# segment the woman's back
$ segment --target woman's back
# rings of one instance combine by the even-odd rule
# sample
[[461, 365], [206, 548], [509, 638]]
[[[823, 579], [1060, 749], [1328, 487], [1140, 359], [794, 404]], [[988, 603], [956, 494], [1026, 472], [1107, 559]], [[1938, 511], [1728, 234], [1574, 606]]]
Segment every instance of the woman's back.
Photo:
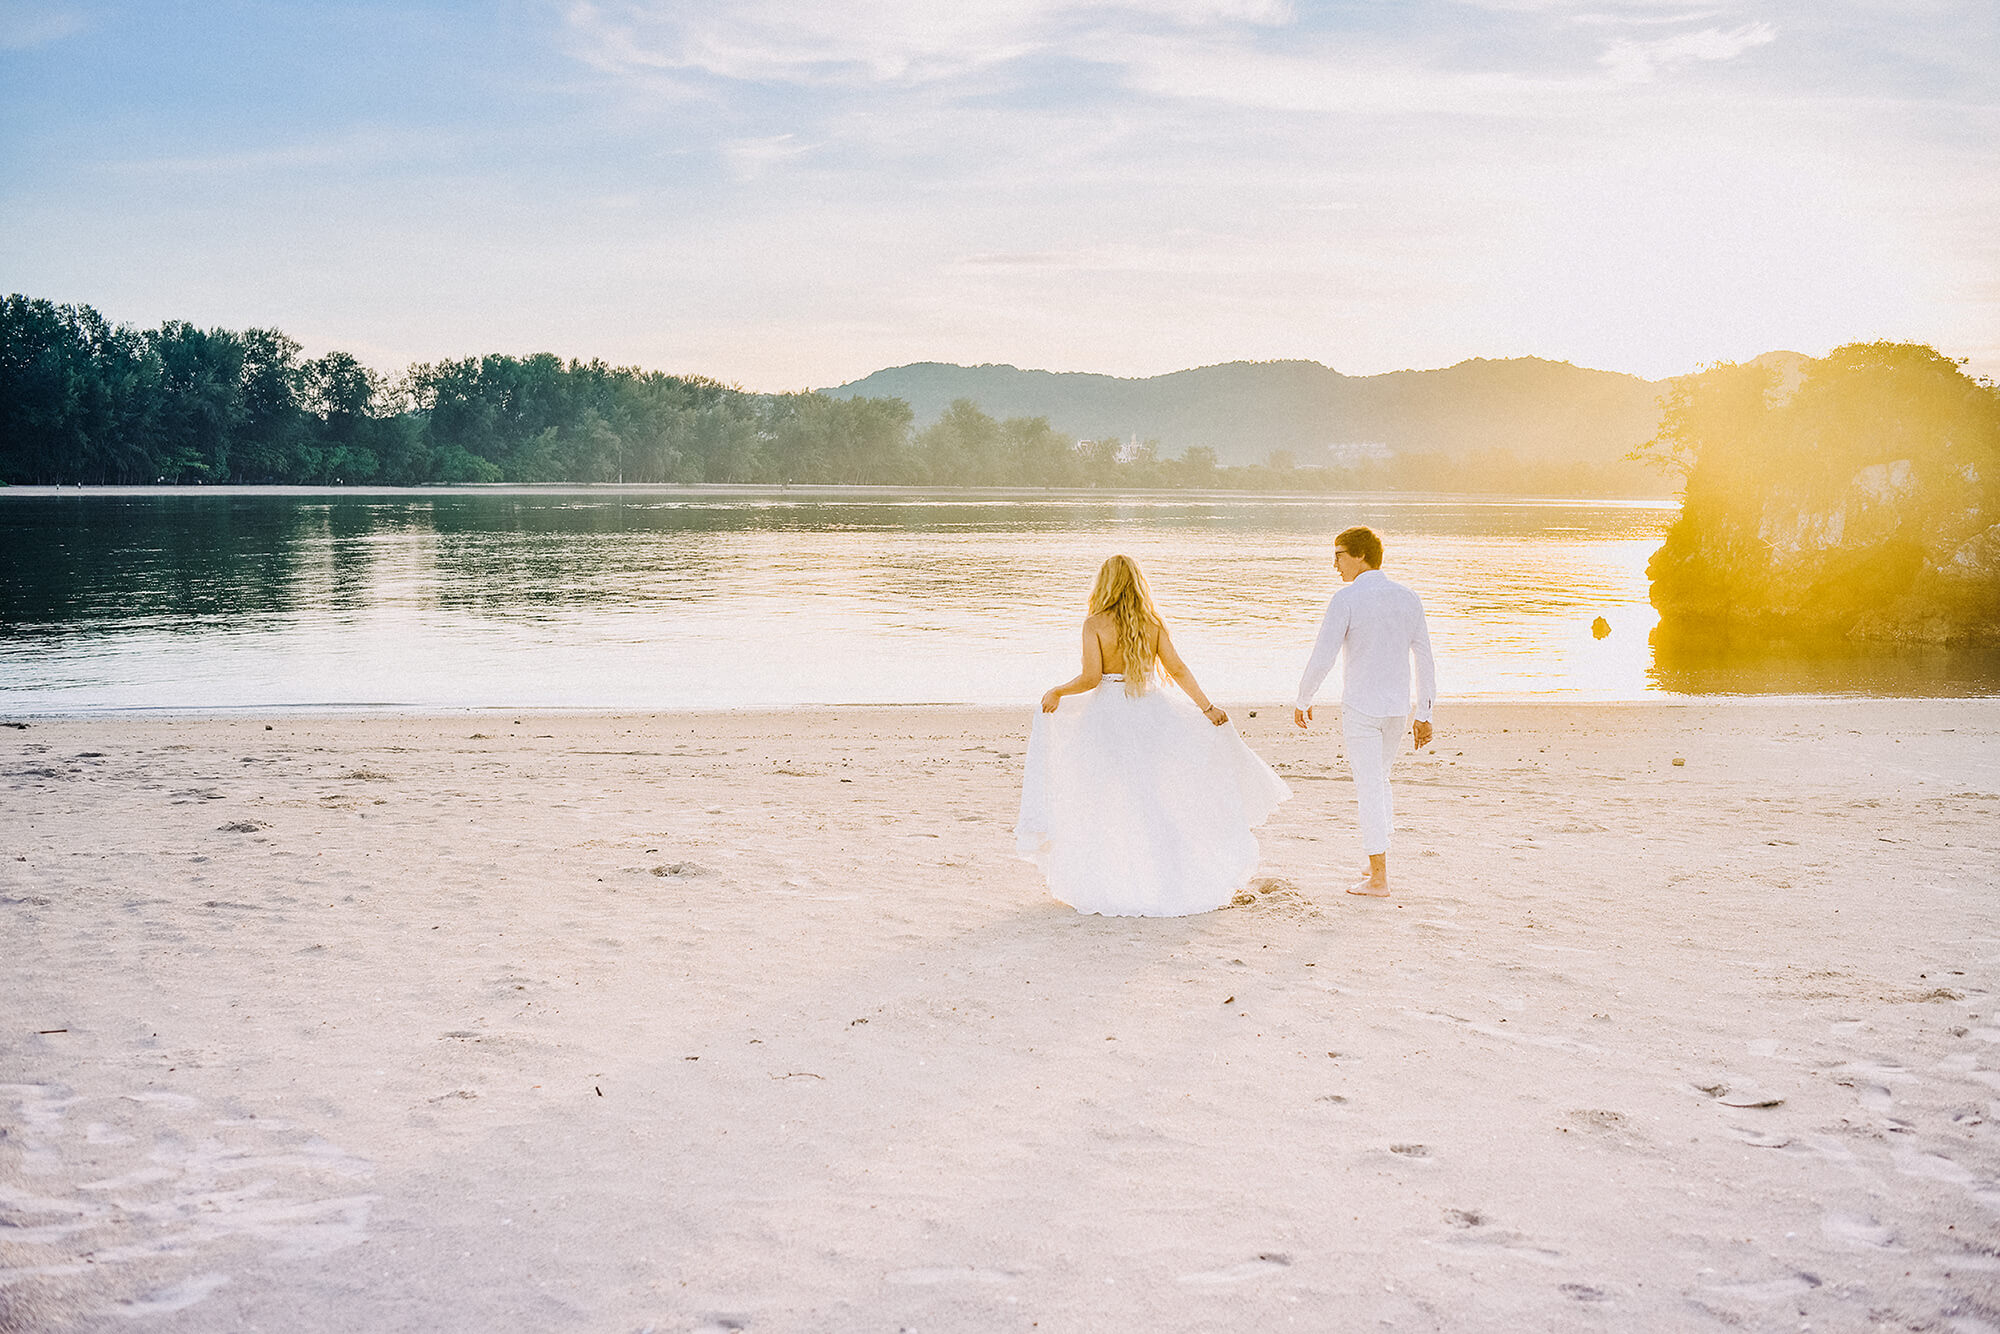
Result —
[[[1116, 617], [1108, 611], [1088, 616], [1086, 626], [1097, 639], [1102, 672], [1109, 674], [1125, 674], [1128, 666], [1119, 639], [1119, 628]], [[1149, 669], [1158, 656], [1160, 634], [1157, 626], [1147, 626], [1144, 631], [1144, 653], [1146, 661], [1135, 669], [1143, 673]]]

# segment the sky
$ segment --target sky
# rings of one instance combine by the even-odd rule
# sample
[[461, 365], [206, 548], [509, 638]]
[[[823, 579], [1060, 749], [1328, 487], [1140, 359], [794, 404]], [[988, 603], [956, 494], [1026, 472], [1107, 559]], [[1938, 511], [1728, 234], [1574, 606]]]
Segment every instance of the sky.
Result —
[[1658, 378], [1717, 362], [1881, 338], [1928, 342], [1989, 378], [2000, 375], [2000, 12], [1995, 0], [1376, 0], [1370, 3], [1297, 0], [536, 0], [244, 3], [0, 0], [0, 290], [93, 306], [115, 321], [283, 328], [314, 354], [340, 348], [381, 369], [496, 351], [597, 358], [776, 391], [837, 385], [884, 367], [931, 359], [1140, 376], [1229, 360], [1312, 359], [1354, 375], [1526, 354]]

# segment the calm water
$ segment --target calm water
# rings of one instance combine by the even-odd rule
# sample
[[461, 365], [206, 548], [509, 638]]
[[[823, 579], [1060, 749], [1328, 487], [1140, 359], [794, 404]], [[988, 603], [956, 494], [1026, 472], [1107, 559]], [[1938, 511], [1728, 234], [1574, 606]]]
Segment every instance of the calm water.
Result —
[[[0, 494], [0, 713], [351, 706], [645, 708], [920, 702], [1024, 703], [1074, 672], [1078, 623], [1096, 566], [1115, 550], [1140, 559], [1185, 656], [1212, 695], [1227, 702], [1289, 699], [1334, 580], [1330, 538], [1350, 522], [1373, 524], [1389, 543], [1387, 571], [1420, 590], [1430, 612], [1443, 692], [1454, 697], [1631, 700], [1685, 693], [2000, 694], [2000, 664], [1941, 654], [1858, 652], [1834, 660], [1653, 644], [1643, 567], [1674, 511], [1664, 503], [1359, 496], [1301, 499], [1225, 496], [664, 490], [323, 492], [206, 490]], [[1613, 628], [1601, 641], [1589, 629], [1599, 615]]]

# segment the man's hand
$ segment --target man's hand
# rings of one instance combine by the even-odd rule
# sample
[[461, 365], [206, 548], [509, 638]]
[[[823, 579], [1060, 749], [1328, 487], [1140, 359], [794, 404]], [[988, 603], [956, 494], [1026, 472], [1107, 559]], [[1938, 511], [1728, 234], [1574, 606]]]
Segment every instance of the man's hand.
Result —
[[1413, 733], [1416, 749], [1421, 749], [1429, 745], [1433, 737], [1433, 727], [1430, 721], [1418, 720], [1413, 723]]
[[1296, 726], [1301, 729], [1305, 729], [1314, 714], [1311, 707], [1301, 710], [1295, 707], [1294, 714], [1294, 721]]

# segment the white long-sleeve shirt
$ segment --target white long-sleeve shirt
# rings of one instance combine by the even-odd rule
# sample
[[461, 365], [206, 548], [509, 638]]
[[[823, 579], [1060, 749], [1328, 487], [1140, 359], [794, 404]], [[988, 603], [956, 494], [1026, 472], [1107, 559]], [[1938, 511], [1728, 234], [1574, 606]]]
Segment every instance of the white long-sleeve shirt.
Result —
[[1429, 721], [1436, 693], [1435, 668], [1425, 615], [1418, 595], [1410, 588], [1387, 578], [1378, 570], [1365, 570], [1330, 599], [1313, 651], [1300, 684], [1296, 705], [1300, 710], [1308, 707], [1338, 658], [1344, 661], [1342, 705], [1357, 712], [1379, 717], [1412, 716], [1411, 675], [1414, 660], [1417, 689], [1414, 718]]

